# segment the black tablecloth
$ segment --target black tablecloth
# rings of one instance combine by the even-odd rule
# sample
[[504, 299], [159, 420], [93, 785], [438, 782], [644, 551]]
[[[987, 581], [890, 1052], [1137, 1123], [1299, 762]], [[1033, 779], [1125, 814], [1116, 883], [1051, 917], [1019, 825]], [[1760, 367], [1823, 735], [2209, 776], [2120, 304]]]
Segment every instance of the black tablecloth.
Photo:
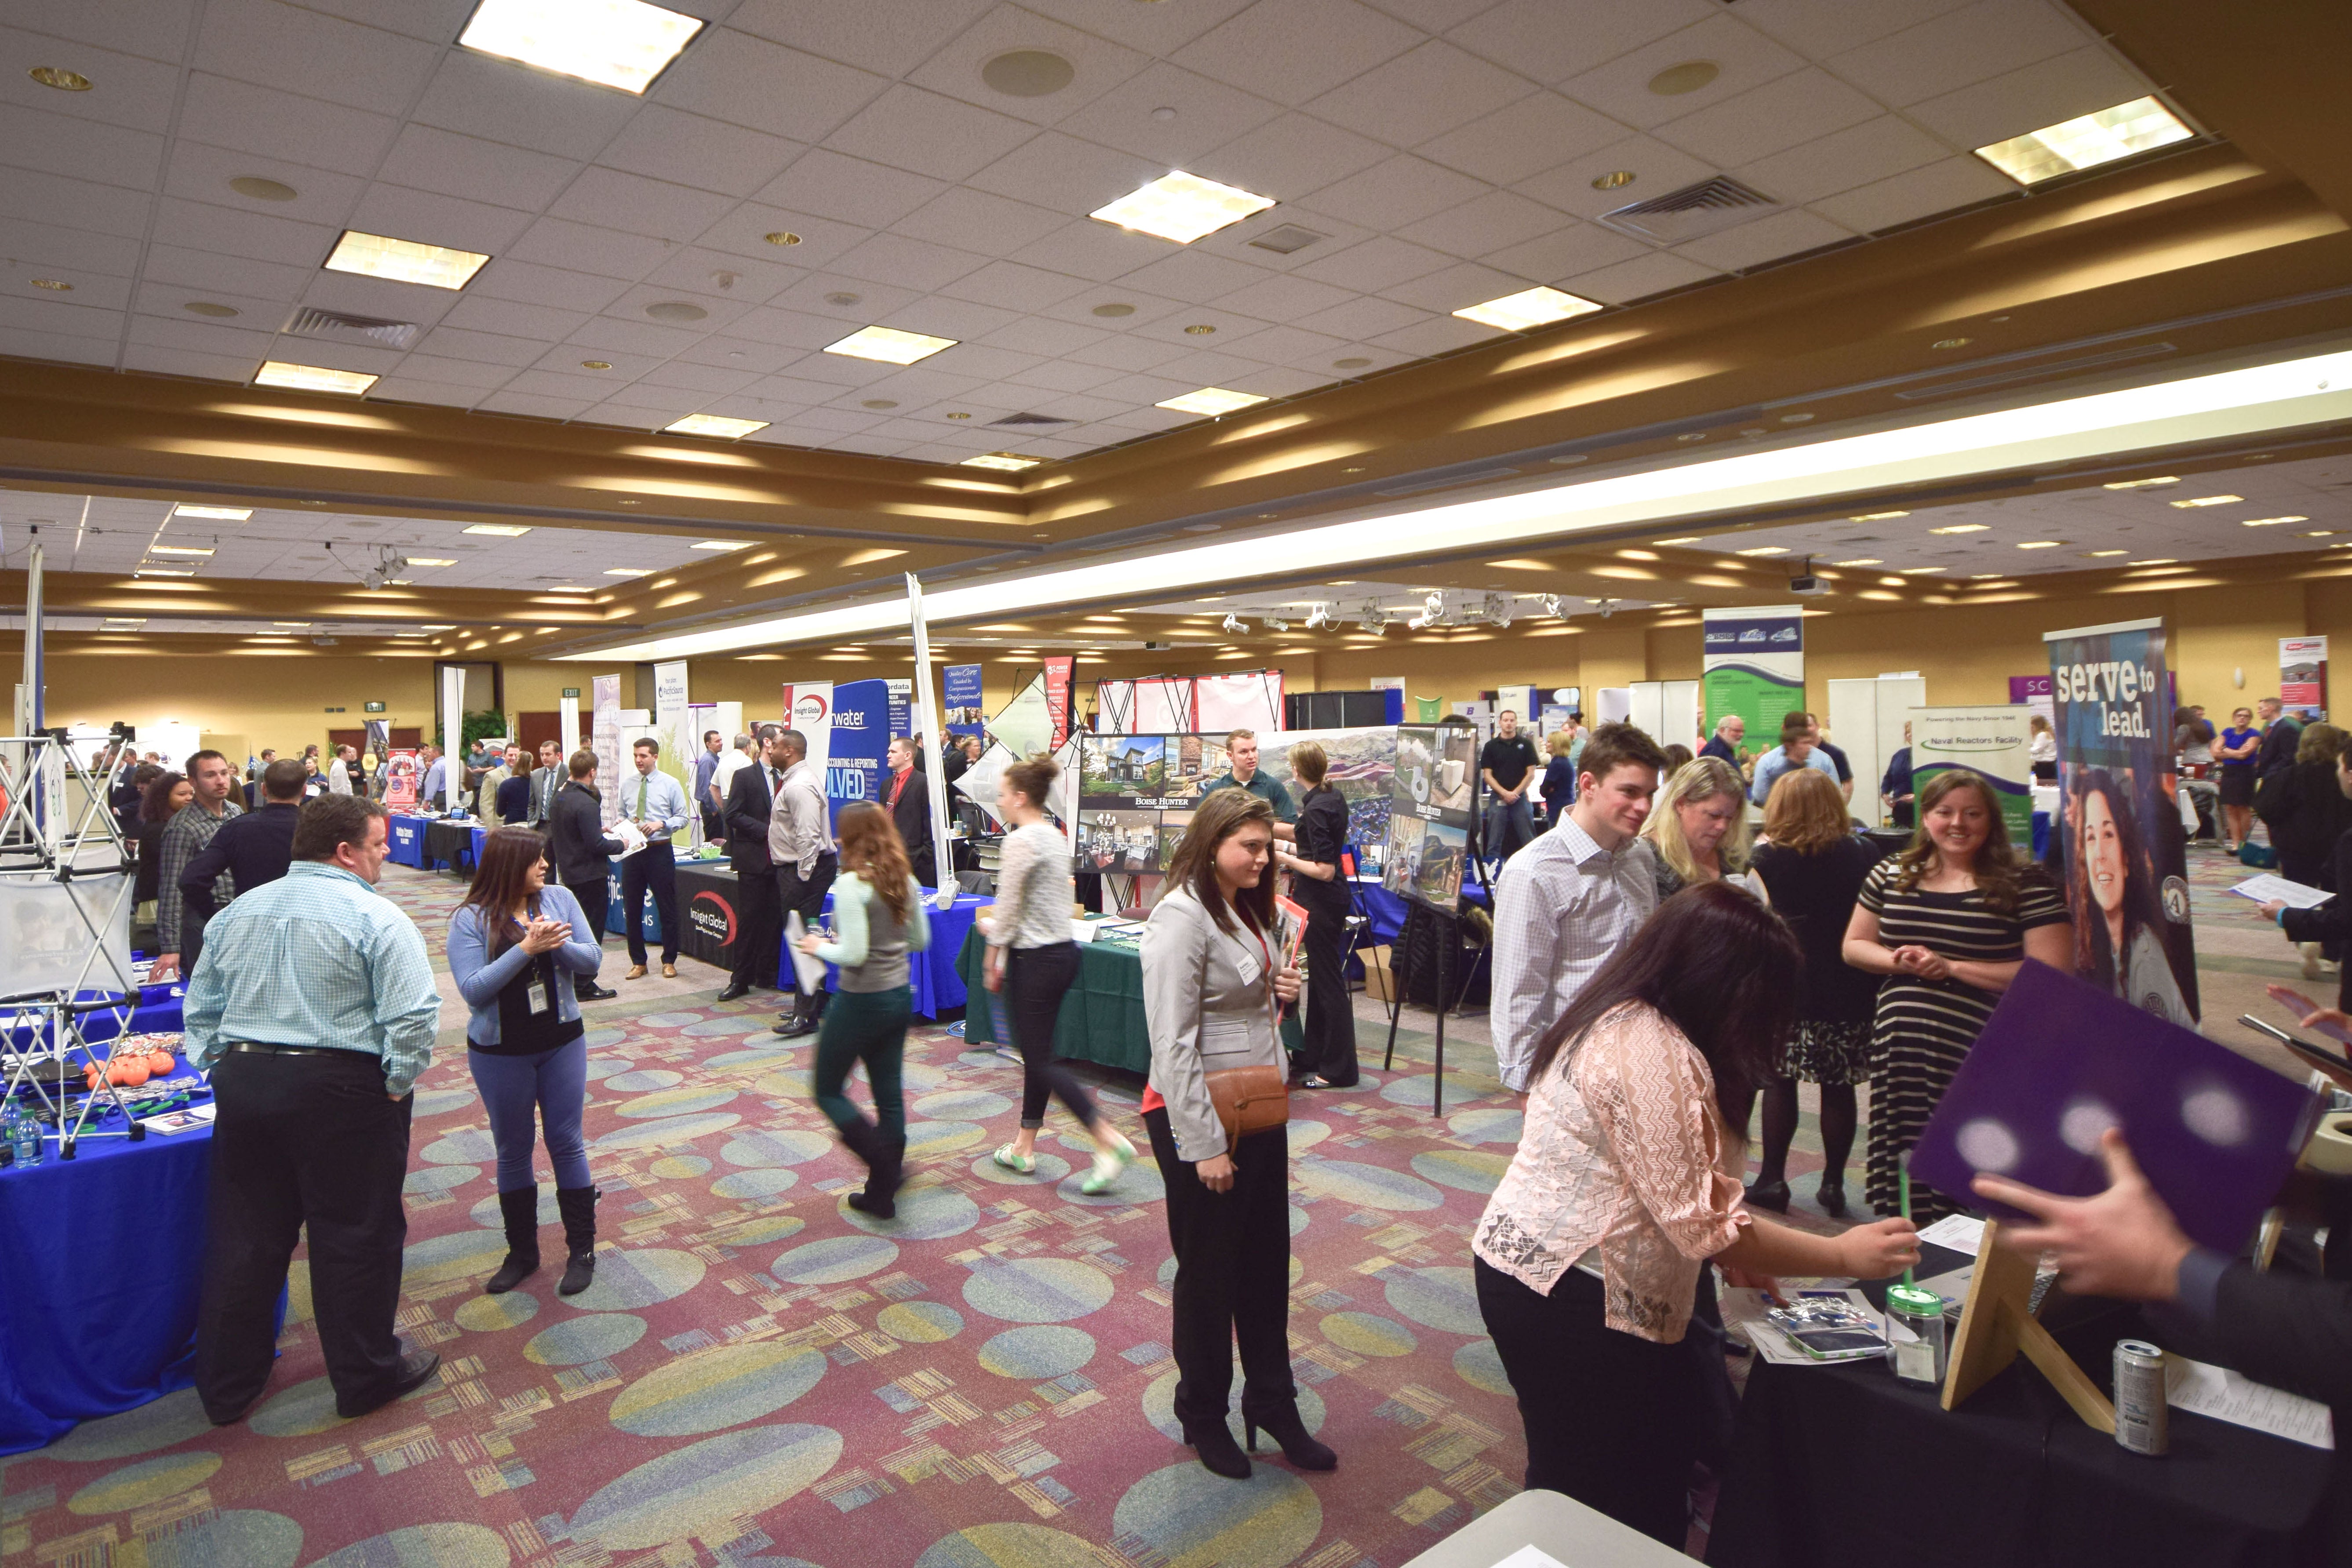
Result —
[[[2330, 1453], [2185, 1412], [2173, 1412], [2168, 1457], [2138, 1457], [2080, 1421], [2052, 1385], [2021, 1357], [1955, 1411], [1942, 1411], [1935, 1391], [1897, 1381], [1880, 1361], [1811, 1368], [1755, 1363], [1740, 1409], [1734, 1455], [1715, 1513], [1707, 1562], [1720, 1568], [1818, 1568], [1823, 1564], [1901, 1564], [1903, 1568], [2124, 1564], [2136, 1568], [2271, 1568], [2297, 1562], [2298, 1535], [2309, 1535], [2333, 1464]], [[2112, 1344], [2119, 1338], [2162, 1338], [2134, 1312], [2117, 1310], [2058, 1336], [2084, 1370], [2110, 1389]]]
[[474, 861], [476, 823], [469, 820], [455, 821], [436, 819], [425, 824], [423, 841], [423, 855], [428, 868], [436, 862], [445, 863], [454, 869], [470, 867]]
[[[742, 922], [738, 904], [738, 876], [722, 861], [680, 862], [677, 871], [677, 891], [682, 928], [680, 948], [683, 954], [728, 971], [732, 969]], [[773, 984], [773, 960], [764, 956], [754, 984]]]

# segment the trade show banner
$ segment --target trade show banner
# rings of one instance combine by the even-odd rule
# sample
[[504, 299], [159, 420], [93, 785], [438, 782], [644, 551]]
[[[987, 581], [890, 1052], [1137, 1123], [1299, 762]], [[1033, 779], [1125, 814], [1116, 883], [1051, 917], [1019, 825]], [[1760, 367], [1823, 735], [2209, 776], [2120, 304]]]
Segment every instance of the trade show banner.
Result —
[[2281, 638], [2279, 644], [2281, 671], [2279, 693], [2284, 708], [2308, 721], [2323, 717], [2326, 705], [2326, 683], [2328, 637], [2323, 636]]
[[884, 681], [887, 693], [887, 738], [911, 737], [914, 732], [913, 704], [913, 683], [909, 678], [888, 678]]
[[2023, 848], [2032, 844], [2029, 707], [2001, 704], [1912, 708], [1906, 715], [1911, 730], [1912, 779], [1914, 792], [1923, 790], [1933, 776], [1958, 768], [1979, 773], [1994, 790], [2011, 845]]
[[1052, 721], [1048, 714], [1045, 681], [1034, 676], [986, 725], [987, 735], [1012, 753], [1014, 762], [1056, 749], [1052, 740]]
[[421, 770], [418, 752], [411, 747], [391, 750], [384, 754], [383, 804], [391, 810], [413, 811], [417, 805], [421, 778]]
[[617, 674], [593, 678], [590, 746], [598, 758], [597, 786], [602, 796], [602, 825], [608, 829], [620, 818], [619, 790], [623, 764], [620, 687], [621, 676]]
[[1796, 605], [1709, 609], [1703, 611], [1703, 730], [1710, 734], [1725, 717], [1736, 714], [1744, 720], [1747, 730], [1739, 749], [1743, 763], [1778, 744], [1782, 716], [1804, 706], [1801, 611]]
[[[1096, 733], [1082, 731], [1077, 736], [1076, 861], [1078, 871], [1131, 874], [1162, 870], [1192, 819], [1207, 784], [1229, 772], [1223, 735]], [[1399, 731], [1384, 727], [1260, 732], [1260, 769], [1302, 801], [1307, 792], [1292, 776], [1288, 755], [1291, 745], [1307, 740], [1320, 744], [1327, 756], [1326, 782], [1347, 800], [1350, 821], [1349, 842], [1365, 849], [1368, 867], [1378, 864], [1390, 836]]]
[[881, 776], [887, 763], [887, 746], [893, 734], [891, 718], [893, 700], [887, 681], [877, 679], [841, 684], [833, 689], [830, 749], [824, 770], [825, 792], [833, 817], [837, 821], [842, 807], [854, 802], [882, 800]]
[[986, 717], [983, 705], [982, 664], [950, 665], [944, 668], [944, 722], [946, 730], [954, 736], [983, 734]]
[[[442, 667], [440, 687], [441, 747], [444, 754], [453, 759], [459, 758], [463, 752], [464, 697], [467, 673], [463, 666]], [[451, 798], [454, 805], [456, 792], [453, 781]]]
[[835, 689], [832, 682], [785, 683], [782, 688], [782, 708], [787, 726], [798, 730], [808, 742], [807, 756], [821, 775], [827, 770], [831, 754], [835, 699]]
[[2166, 632], [2162, 620], [2151, 619], [2048, 633], [2059, 763], [2061, 814], [2052, 826], [2052, 860], [2061, 871], [2074, 925], [2074, 972], [2144, 1010], [2193, 1028], [2197, 1020], [2198, 993], [2172, 743]]
[[1389, 891], [1445, 911], [1454, 911], [1467, 860], [1478, 735], [1470, 725], [1443, 723], [1433, 726], [1402, 726], [1397, 731], [1387, 844], [1382, 858], [1382, 886]]
[[2008, 677], [2010, 703], [2027, 707], [2032, 714], [2037, 714], [2056, 728], [2052, 678], [2046, 675]]
[[1073, 690], [1075, 677], [1076, 656], [1055, 656], [1044, 659], [1045, 698], [1051, 726], [1051, 747], [1057, 750], [1069, 737], [1073, 727]]

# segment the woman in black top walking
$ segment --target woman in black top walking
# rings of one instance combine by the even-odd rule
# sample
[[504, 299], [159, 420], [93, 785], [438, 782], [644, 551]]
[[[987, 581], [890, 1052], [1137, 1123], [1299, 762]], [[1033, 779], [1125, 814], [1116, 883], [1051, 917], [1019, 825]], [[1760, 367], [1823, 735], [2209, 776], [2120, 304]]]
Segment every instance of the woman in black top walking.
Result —
[[1307, 962], [1303, 1048], [1296, 1061], [1295, 1083], [1305, 1089], [1348, 1088], [1359, 1079], [1354, 1024], [1346, 975], [1347, 922], [1354, 901], [1343, 858], [1349, 832], [1349, 812], [1344, 795], [1326, 783], [1328, 763], [1322, 746], [1310, 741], [1292, 745], [1288, 756], [1295, 778], [1307, 788], [1291, 847], [1275, 846], [1276, 859], [1292, 875], [1292, 897], [1309, 913], [1304, 943]]
[[1766, 885], [1772, 906], [1791, 926], [1805, 957], [1798, 984], [1797, 1024], [1778, 1071], [1764, 1088], [1760, 1171], [1746, 1196], [1750, 1205], [1785, 1212], [1790, 1199], [1784, 1167], [1799, 1119], [1799, 1080], [1818, 1084], [1824, 1163], [1816, 1199], [1825, 1214], [1843, 1216], [1847, 1208], [1843, 1178], [1858, 1124], [1856, 1085], [1869, 1079], [1877, 979], [1845, 963], [1842, 948], [1858, 893], [1879, 852], [1853, 830], [1845, 801], [1828, 775], [1808, 768], [1785, 773], [1773, 785], [1765, 811], [1766, 844], [1754, 852], [1751, 868]]

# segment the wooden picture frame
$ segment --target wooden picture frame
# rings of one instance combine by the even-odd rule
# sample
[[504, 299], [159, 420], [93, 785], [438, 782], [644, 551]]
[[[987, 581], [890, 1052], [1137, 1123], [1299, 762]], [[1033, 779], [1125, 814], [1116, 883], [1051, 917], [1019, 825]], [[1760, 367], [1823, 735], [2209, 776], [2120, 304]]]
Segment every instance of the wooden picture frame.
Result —
[[1940, 1403], [1947, 1411], [1957, 1406], [2010, 1364], [2020, 1352], [2052, 1383], [2087, 1426], [2112, 1435], [2116, 1425], [2112, 1403], [2032, 1314], [2031, 1304], [2036, 1272], [2035, 1258], [2000, 1246], [2000, 1221], [1986, 1223], [1969, 1290], [1950, 1353]]

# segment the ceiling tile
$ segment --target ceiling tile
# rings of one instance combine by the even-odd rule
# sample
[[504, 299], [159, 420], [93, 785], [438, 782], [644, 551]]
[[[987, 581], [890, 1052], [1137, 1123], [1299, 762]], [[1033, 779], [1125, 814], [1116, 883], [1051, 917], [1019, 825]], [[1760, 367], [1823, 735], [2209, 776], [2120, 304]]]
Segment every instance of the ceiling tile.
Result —
[[369, 389], [368, 397], [371, 402], [408, 403], [469, 409], [483, 395], [482, 388], [430, 381], [405, 374], [395, 374], [381, 378]]
[[1990, 80], [1916, 103], [1909, 110], [1910, 116], [1958, 148], [1974, 148], [2144, 96], [2149, 85], [2098, 47], [2088, 47], [2032, 65]]
[[1046, 360], [1010, 378], [1014, 384], [1033, 386], [1039, 390], [1070, 393], [1087, 391], [1117, 377], [1118, 371], [1062, 361]]
[[603, 167], [586, 169], [548, 209], [549, 216], [675, 241], [698, 238], [734, 205], [719, 195]]
[[[317, 268], [264, 264], [157, 242], [149, 247], [142, 275], [146, 281], [185, 289], [189, 298], [217, 299], [234, 295], [293, 301], [316, 277]], [[0, 194], [5, 194], [7, 181], [0, 174]]]
[[724, 369], [741, 368], [763, 376], [774, 374], [807, 356], [807, 350], [754, 341], [740, 334], [740, 321], [731, 325], [727, 336], [709, 338], [685, 351], [672, 363], [678, 365], [700, 364]]
[[989, 256], [1001, 257], [1015, 251], [1066, 224], [1065, 215], [1021, 202], [961, 186], [949, 190], [893, 226], [897, 233]]
[[1339, 373], [1265, 365], [1234, 377], [1230, 384], [1231, 389], [1275, 398], [1294, 396], [1339, 380]]
[[1488, 188], [1469, 177], [1409, 154], [1398, 154], [1373, 167], [1312, 194], [1312, 207], [1379, 231], [1391, 231], [1481, 195]]
[[[83, 45], [66, 45], [42, 34], [0, 26], [0, 56], [16, 64], [0, 75], [0, 101], [90, 121], [162, 133], [170, 129], [171, 107], [179, 76], [176, 61], [169, 63]], [[31, 80], [28, 70], [47, 63], [78, 70], [93, 81], [93, 91], [64, 94]]]
[[651, 93], [656, 101], [803, 142], [817, 142], [887, 89], [887, 79], [729, 27], [704, 36], [666, 71]]
[[729, 16], [729, 25], [828, 58], [895, 78], [911, 70], [987, 10], [992, 0], [747, 0]]
[[[1174, 300], [1160, 299], [1125, 282], [1094, 286], [1064, 301], [1037, 311], [1037, 315], [1124, 335], [1152, 322], [1198, 308]], [[1129, 314], [1106, 316], [1097, 313], [1109, 306], [1125, 306]]]
[[83, 337], [0, 326], [0, 354], [64, 363], [111, 366], [117, 362], [118, 343], [114, 337]]
[[128, 342], [205, 352], [231, 358], [242, 363], [247, 375], [270, 351], [277, 335], [268, 330], [243, 330], [220, 322], [183, 316], [175, 318], [147, 316], [135, 318], [128, 324]]
[[865, 324], [878, 321], [884, 314], [909, 307], [922, 298], [920, 291], [829, 272], [809, 276], [781, 293], [774, 301], [775, 306], [834, 320], [839, 325], [835, 336], [824, 340], [826, 344]]
[[1274, 322], [1288, 321], [1345, 303], [1356, 296], [1348, 289], [1292, 274], [1265, 278], [1218, 299], [1219, 308]]
[[415, 121], [563, 157], [575, 157], [604, 144], [640, 107], [633, 95], [597, 89], [509, 62], [464, 51], [451, 50], [442, 60], [412, 118]]
[[1564, 227], [1568, 221], [1556, 209], [1508, 191], [1491, 191], [1401, 230], [1402, 237], [1456, 257], [1475, 257], [1528, 241]]
[[1540, 90], [1417, 148], [1422, 156], [1493, 184], [1507, 184], [1534, 175], [1563, 161], [1621, 141], [1628, 128], [1559, 94]]
[[1708, 0], [1587, 0], [1578, 5], [1571, 23], [1555, 0], [1505, 0], [1447, 33], [1449, 39], [1506, 68], [1540, 81], [1557, 84], [1676, 30], [1708, 18], [1719, 9]]
[[[1196, 305], [1137, 329], [1131, 335], [1168, 342], [1192, 353], [1213, 353], [1252, 334], [1267, 330], [1267, 322], [1213, 308]], [[1207, 326], [1214, 330], [1209, 334], [1192, 333], [1192, 327]]]
[[763, 303], [806, 275], [803, 268], [745, 258], [698, 247], [679, 248], [662, 265], [646, 277], [646, 282], [671, 294], [685, 293], [754, 305]]
[[573, 161], [413, 123], [402, 130], [376, 178], [388, 184], [534, 213], [543, 210], [583, 165]]
[[1260, 279], [1265, 273], [1244, 263], [1198, 252], [1181, 251], [1165, 257], [1128, 275], [1123, 281], [1159, 296], [1197, 305], [1212, 301]]
[[[1394, 350], [1360, 342], [1340, 344], [1327, 354], [1319, 353], [1306, 355], [1293, 367], [1339, 380], [1364, 378], [1409, 361], [1412, 357]], [[1367, 360], [1369, 363], [1340, 366], [1339, 360]]]
[[585, 400], [564, 397], [551, 397], [503, 392], [486, 397], [477, 407], [482, 411], [557, 420], [569, 420], [583, 413], [590, 405]]
[[1497, 0], [1370, 0], [1381, 11], [1423, 31], [1435, 34], [1465, 22], [1493, 6]]
[[1153, 405], [1197, 389], [1200, 384], [1158, 376], [1131, 374], [1099, 386], [1092, 395], [1108, 400], [1128, 402], [1134, 405]]
[[1101, 282], [1119, 278], [1163, 257], [1167, 248], [1166, 243], [1098, 222], [1080, 219], [1015, 252], [1011, 260]]
[[1895, 34], [1830, 57], [1825, 63], [1833, 71], [1890, 106], [1902, 107], [2084, 47], [2089, 40], [2083, 28], [2044, 0], [1979, 0]]
[[[866, 237], [871, 230], [839, 220], [748, 202], [737, 207], [700, 237], [701, 247], [768, 264], [780, 265], [795, 273], [824, 266]], [[765, 237], [771, 234], [789, 234], [800, 237], [797, 245], [771, 244]]]
[[215, 205], [165, 197], [157, 205], [155, 234], [196, 248], [286, 265], [316, 267], [323, 262], [339, 234], [335, 228], [274, 218]]
[[962, 181], [1034, 135], [1035, 128], [1025, 121], [902, 83], [892, 88], [827, 137], [825, 146], [835, 152], [948, 181]]
[[887, 227], [948, 188], [944, 182], [819, 148], [807, 153], [756, 195], [761, 204], [875, 228]]
[[1652, 135], [1723, 170], [1747, 159], [1769, 154], [1882, 115], [1880, 106], [1867, 96], [1814, 67], [1806, 68], [1655, 128]]
[[551, 342], [561, 340], [587, 321], [589, 312], [550, 309], [517, 301], [471, 296], [458, 300], [441, 318], [446, 324], [456, 327]]
[[975, 174], [969, 183], [977, 188], [1072, 216], [1082, 216], [1135, 190], [1167, 172], [1161, 164], [1050, 131], [1039, 134]]
[[103, 309], [79, 304], [20, 286], [0, 295], [0, 324], [75, 337], [119, 336], [125, 329], [126, 315], [121, 309]]
[[[877, 324], [950, 339], [960, 345], [1019, 320], [1018, 311], [992, 303], [932, 295], [877, 319]], [[941, 359], [957, 352], [951, 348], [934, 359]]]
[[1376, 345], [1416, 355], [1440, 354], [1503, 336], [1497, 330], [1483, 324], [1447, 315], [1433, 318], [1372, 339]]
[[951, 374], [998, 382], [1045, 363], [1039, 356], [965, 341], [924, 363], [938, 365], [940, 370]]
[[[1562, 211], [1589, 218], [1630, 204], [1664, 195], [1717, 172], [1708, 163], [1647, 136], [1637, 136], [1580, 157], [1517, 184], [1515, 190]], [[1632, 173], [1636, 178], [1621, 187], [1601, 190], [1593, 187], [1592, 181], [1620, 171]]]
[[1948, 148], [1903, 118], [1882, 115], [1737, 168], [1731, 172], [1756, 189], [1787, 203], [1804, 203], [1948, 157]]
[[16, 218], [0, 218], [0, 253], [25, 266], [47, 268], [68, 273], [129, 278], [138, 269], [139, 242], [130, 237], [111, 236]]
[[1364, 341], [1427, 319], [1428, 312], [1385, 299], [1366, 298], [1304, 318], [1291, 324], [1330, 336]]
[[600, 401], [609, 386], [593, 375], [583, 374], [565, 374], [548, 370], [528, 370], [515, 376], [502, 391], [506, 394], [526, 394], [578, 400], [583, 405]]
[[1629, 237], [1591, 224], [1577, 223], [1539, 238], [1498, 250], [1483, 258], [1488, 264], [1518, 276], [1548, 283], [1647, 253], [1650, 247]]
[[[1806, 63], [1801, 58], [1728, 15], [1719, 15], [1656, 40], [1561, 84], [1562, 90], [1587, 106], [1639, 129], [1647, 130], [1690, 114], [1795, 71]], [[1705, 86], [1692, 91], [1664, 96], [1651, 90], [1649, 83], [1668, 67], [1702, 60], [1717, 65], [1720, 72]]]
[[189, 74], [178, 126], [179, 135], [209, 144], [276, 157], [352, 175], [367, 176], [375, 171], [401, 125], [395, 118], [200, 72]]
[[[980, 340], [985, 343], [1056, 359], [1091, 342], [1098, 342], [1112, 334], [1096, 327], [1032, 315], [992, 331]], [[1023, 380], [1033, 379], [1034, 373], [1024, 373]], [[1050, 385], [1058, 384], [1040, 381], [1036, 384]]]
[[239, 313], [235, 320], [246, 325], [268, 330], [278, 327], [289, 314], [287, 302], [225, 290], [198, 289], [155, 280], [151, 272], [132, 297], [132, 308], [141, 313], [193, 320], [204, 319], [184, 310], [190, 300], [227, 306]]
[[[1180, 356], [1185, 351], [1172, 344], [1135, 337], [1114, 337], [1073, 352], [1068, 358], [1081, 363], [1100, 365], [1130, 373], [1145, 371]], [[1153, 398], [1171, 396], [1192, 388], [1180, 387], [1175, 392], [1161, 391]]]
[[996, 261], [986, 265], [944, 287], [944, 293], [1023, 313], [1039, 310], [1080, 293], [1090, 286], [1086, 280], [1009, 261]]
[[36, 171], [0, 167], [0, 212], [69, 214], [76, 227], [136, 239], [145, 235], [152, 200], [148, 195], [119, 187], [93, 185]]
[[[438, 43], [455, 37], [475, 7], [476, 0], [301, 0], [311, 9], [327, 12], [368, 26], [389, 29]], [[698, 10], [703, 7], [690, 1], [679, 9]]]
[[496, 258], [479, 272], [465, 292], [470, 297], [491, 297], [518, 300], [557, 310], [583, 312], [601, 311], [623, 292], [625, 285], [611, 278], [519, 260], [509, 256]]
[[1185, 0], [1181, 5], [1136, 4], [1134, 0], [1026, 0], [1026, 7], [1151, 55], [1167, 56], [1244, 8], [1251, 0]]
[[1154, 62], [1115, 91], [1097, 98], [1057, 123], [1065, 133], [1174, 169], [1282, 114], [1279, 106], [1164, 61]]
[[597, 156], [601, 165], [692, 187], [742, 198], [763, 187], [805, 149], [805, 144], [656, 104], [646, 105]]
[[2014, 192], [2018, 188], [2005, 177], [1974, 156], [1956, 156], [1810, 204], [1823, 216], [1859, 232], [1874, 232]]
[[1534, 84], [1444, 40], [1430, 39], [1307, 104], [1307, 112], [1395, 146], [1409, 147], [1466, 125], [1536, 91]]
[[1176, 63], [1268, 100], [1297, 106], [1412, 47], [1422, 40], [1417, 31], [1354, 0], [1260, 0], [1255, 4], [1175, 52]]
[[[1083, 31], [1013, 4], [997, 5], [908, 76], [912, 84], [1042, 126], [1059, 122], [1079, 108], [1118, 89], [1151, 61], [1149, 56], [1103, 37]], [[997, 91], [983, 80], [982, 70], [991, 60], [1015, 51], [1043, 51], [1060, 57], [1074, 68], [1073, 80], [1058, 90], [1040, 96], [1022, 97]]]
[[1465, 262], [1384, 290], [1384, 297], [1439, 313], [1449, 313], [1471, 305], [1524, 290], [1532, 280], [1475, 263]]
[[299, 299], [303, 306], [426, 325], [438, 321], [460, 296], [455, 292], [382, 279], [320, 270], [316, 273]]
[[1379, 236], [1297, 268], [1296, 276], [1360, 292], [1375, 292], [1449, 266], [1451, 258], [1444, 254], [1386, 236]]
[[849, 330], [836, 318], [813, 315], [805, 311], [770, 306], [752, 310], [730, 325], [729, 341], [793, 348], [804, 352], [819, 350], [845, 336]]
[[1852, 237], [1852, 231], [1802, 208], [1758, 219], [1675, 247], [1677, 253], [1724, 271], [1738, 271]]
[[194, 63], [200, 69], [239, 79], [272, 84], [301, 83], [310, 93], [379, 112], [397, 112], [406, 108], [430, 73], [440, 50], [431, 44], [347, 22], [278, 0], [210, 0], [205, 12]]
[[240, 383], [247, 381], [256, 368], [251, 361], [199, 352], [133, 343], [126, 347], [121, 357], [122, 367], [127, 371]]
[[16, 0], [10, 6], [10, 20], [17, 26], [51, 37], [178, 66], [184, 50], [192, 6], [187, 0], [117, 0], [111, 4], [92, 4], [86, 0]]
[[1968, 4], [1969, 0], [1742, 0], [1741, 18], [1810, 58], [1822, 59], [1918, 24]]
[[144, 191], [153, 188], [162, 168], [164, 138], [153, 132], [103, 123], [0, 101], [0, 158], [12, 164], [76, 179], [92, 181]]
[[473, 357], [456, 357], [428, 353], [421, 347], [403, 358], [398, 374], [440, 384], [470, 387], [478, 392], [502, 385], [514, 374], [513, 362], [493, 362]]
[[1279, 364], [1324, 370], [1328, 377], [1328, 362], [1347, 353], [1344, 340], [1284, 324], [1249, 335], [1233, 347], [1236, 357], [1262, 364]]
[[1568, 291], [1607, 304], [1624, 303], [1718, 276], [1714, 269], [1683, 257], [1665, 252], [1655, 252], [1580, 275], [1559, 285]]
[[371, 185], [351, 212], [348, 227], [369, 233], [491, 255], [505, 251], [532, 221], [530, 213], [380, 183]]
[[508, 253], [512, 258], [630, 280], [643, 277], [663, 259], [667, 249], [659, 239], [612, 230], [551, 216], [540, 219], [514, 243]]

